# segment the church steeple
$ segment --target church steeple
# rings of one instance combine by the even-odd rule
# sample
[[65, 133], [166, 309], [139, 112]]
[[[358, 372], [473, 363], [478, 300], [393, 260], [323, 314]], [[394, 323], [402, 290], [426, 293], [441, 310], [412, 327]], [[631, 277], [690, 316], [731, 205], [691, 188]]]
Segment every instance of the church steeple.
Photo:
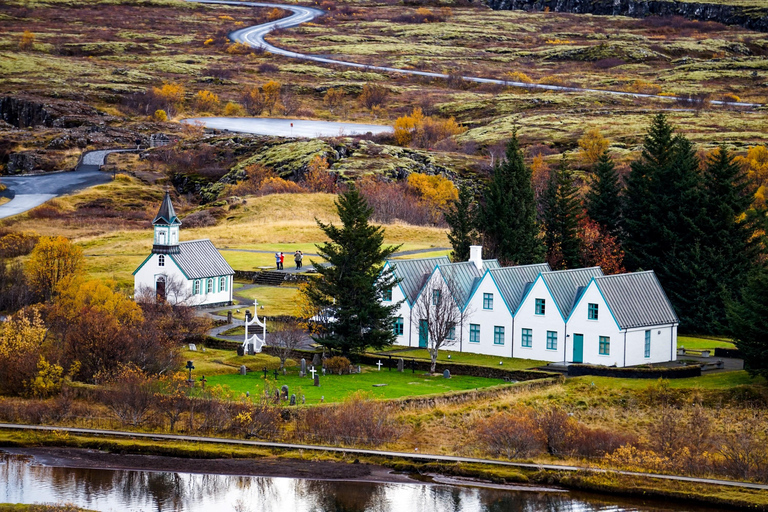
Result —
[[153, 221], [154, 229], [154, 234], [153, 253], [167, 254], [179, 252], [179, 227], [181, 223], [175, 213], [171, 200], [169, 191], [166, 190], [165, 196], [158, 212]]

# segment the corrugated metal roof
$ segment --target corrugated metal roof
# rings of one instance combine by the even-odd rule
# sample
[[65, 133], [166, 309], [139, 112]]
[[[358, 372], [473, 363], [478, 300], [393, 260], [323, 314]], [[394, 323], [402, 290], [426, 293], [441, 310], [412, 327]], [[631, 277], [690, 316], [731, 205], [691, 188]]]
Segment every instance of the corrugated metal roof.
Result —
[[179, 253], [169, 255], [177, 264], [189, 279], [195, 279], [230, 275], [235, 274], [233, 270], [208, 238], [200, 240], [188, 241], [179, 243]]
[[544, 272], [542, 276], [554, 298], [555, 302], [563, 317], [567, 318], [580, 294], [593, 278], [604, 276], [600, 267]]
[[440, 257], [414, 259], [394, 260], [387, 260], [391, 268], [394, 264], [394, 273], [397, 278], [401, 280], [401, 286], [406, 296], [408, 302], [412, 304], [421, 288], [424, 284], [426, 279], [432, 272], [437, 265], [450, 264], [450, 259], [446, 256]]
[[490, 273], [509, 308], [514, 313], [520, 303], [529, 284], [535, 281], [539, 273], [552, 271], [550, 267], [546, 262], [539, 264], [534, 264], [500, 268], [490, 270]]
[[497, 260], [483, 260], [483, 268], [479, 270], [473, 262], [463, 262], [440, 265], [440, 270], [452, 292], [453, 296], [460, 308], [464, 307], [475, 289], [478, 286], [484, 272], [491, 269], [498, 269], [500, 266]]
[[625, 329], [679, 323], [678, 317], [653, 271], [645, 271], [633, 273], [604, 276], [595, 279], [597, 285], [605, 298], [621, 329]]
[[156, 216], [153, 221], [153, 224], [176, 224], [180, 225], [181, 223], [177, 217], [171, 201], [170, 195], [168, 191], [166, 191], [163, 201]]

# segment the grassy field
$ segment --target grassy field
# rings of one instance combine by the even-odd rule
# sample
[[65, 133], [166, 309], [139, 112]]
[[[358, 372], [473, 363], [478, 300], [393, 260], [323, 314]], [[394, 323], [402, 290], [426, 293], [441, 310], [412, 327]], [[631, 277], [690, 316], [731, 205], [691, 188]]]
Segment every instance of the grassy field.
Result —
[[678, 348], [683, 348], [697, 350], [720, 348], [727, 348], [731, 349], [735, 348], [734, 342], [727, 338], [707, 337], [678, 336], [677, 344]]
[[[500, 368], [511, 370], [528, 369], [548, 364], [547, 362], [535, 360], [492, 356], [447, 350], [440, 350], [438, 353], [438, 361], [489, 367]], [[409, 349], [403, 350], [403, 347], [394, 346], [383, 354], [391, 353], [393, 357], [413, 358], [417, 359], [430, 360], [429, 352], [425, 349]]]
[[[504, 384], [504, 380], [462, 376], [453, 376], [449, 379], [444, 379], [442, 375], [431, 376], [422, 372], [412, 373], [408, 371], [401, 373], [396, 371], [378, 370], [374, 367], [362, 366], [362, 374], [342, 375], [328, 375], [320, 377], [320, 387], [315, 387], [310, 377], [299, 378], [296, 367], [291, 368], [285, 376], [281, 375], [275, 380], [272, 373], [268, 373], [269, 386], [273, 389], [285, 385], [289, 385], [289, 393], [296, 394], [300, 403], [303, 394], [307, 404], [320, 403], [322, 398], [325, 402], [338, 402], [353, 393], [362, 390], [370, 393], [373, 398], [384, 399], [398, 398], [410, 396], [419, 396], [490, 387]], [[245, 376], [237, 374], [220, 374], [208, 378], [208, 385], [224, 385], [239, 393], [250, 392], [252, 397], [258, 397], [263, 393], [265, 381], [263, 373], [257, 370]]]

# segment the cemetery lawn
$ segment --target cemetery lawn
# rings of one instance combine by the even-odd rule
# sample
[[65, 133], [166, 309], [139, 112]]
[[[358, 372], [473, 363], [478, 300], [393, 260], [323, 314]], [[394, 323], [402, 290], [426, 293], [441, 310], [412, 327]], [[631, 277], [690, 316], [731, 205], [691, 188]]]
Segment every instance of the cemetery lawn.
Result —
[[[446, 380], [442, 375], [430, 376], [422, 372], [406, 371], [402, 373], [383, 369], [379, 372], [375, 367], [362, 366], [362, 374], [320, 376], [320, 387], [314, 387], [311, 377], [299, 378], [297, 367], [289, 368], [287, 376], [279, 375], [275, 381], [272, 373], [268, 373], [267, 383], [274, 389], [288, 384], [290, 394], [297, 394], [297, 403], [301, 403], [301, 396], [305, 395], [307, 404], [318, 404], [323, 396], [325, 403], [342, 401], [350, 395], [359, 391], [365, 391], [373, 399], [390, 399], [413, 396], [419, 396], [492, 387], [507, 384], [501, 379], [496, 379], [462, 376], [454, 376]], [[207, 386], [221, 385], [228, 386], [231, 390], [241, 393], [250, 392], [251, 397], [259, 397], [263, 391], [265, 381], [263, 371], [253, 371], [244, 376], [237, 373], [224, 374], [207, 377]], [[386, 386], [373, 387], [377, 384], [386, 384]]]
[[[444, 350], [438, 351], [438, 362], [464, 364], [487, 367], [501, 368], [507, 370], [517, 370], [528, 369], [546, 365], [546, 361], [494, 356]], [[373, 355], [387, 354], [381, 358], [384, 363], [384, 358], [390, 355], [395, 359], [399, 358], [412, 359], [430, 360], [429, 352], [425, 349], [403, 349], [402, 347], [396, 346], [385, 352], [378, 352]], [[501, 366], [499, 362], [503, 363]]]

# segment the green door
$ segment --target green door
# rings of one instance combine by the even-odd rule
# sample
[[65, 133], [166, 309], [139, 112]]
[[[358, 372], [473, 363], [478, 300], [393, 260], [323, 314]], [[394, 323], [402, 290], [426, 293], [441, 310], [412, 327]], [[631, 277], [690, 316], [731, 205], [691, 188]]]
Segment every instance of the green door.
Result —
[[419, 348], [428, 348], [428, 325], [426, 320], [420, 320], [419, 325]]
[[573, 363], [583, 363], [583, 334], [574, 334], [573, 343]]

